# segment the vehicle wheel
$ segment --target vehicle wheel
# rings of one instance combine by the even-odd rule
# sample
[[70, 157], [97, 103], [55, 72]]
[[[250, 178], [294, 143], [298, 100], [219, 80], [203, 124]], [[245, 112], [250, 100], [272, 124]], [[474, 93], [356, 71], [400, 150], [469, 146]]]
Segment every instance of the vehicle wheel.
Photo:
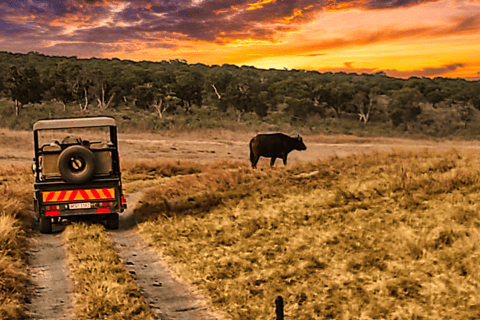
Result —
[[93, 153], [88, 149], [82, 146], [76, 145], [67, 148], [61, 153], [58, 159], [58, 167], [62, 177], [68, 182], [73, 183], [82, 183], [87, 181], [91, 179], [95, 171], [95, 158]]
[[119, 227], [119, 214], [117, 213], [113, 214], [111, 214], [107, 216], [107, 220], [106, 225], [107, 228], [113, 230], [117, 230]]
[[52, 223], [51, 218], [45, 216], [41, 216], [40, 219], [40, 232], [43, 234], [48, 234], [52, 232]]

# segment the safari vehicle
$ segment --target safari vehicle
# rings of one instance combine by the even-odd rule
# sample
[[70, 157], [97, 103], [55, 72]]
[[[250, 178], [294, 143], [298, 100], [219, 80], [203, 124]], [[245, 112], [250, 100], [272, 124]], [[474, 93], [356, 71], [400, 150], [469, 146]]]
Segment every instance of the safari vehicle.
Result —
[[119, 214], [127, 207], [122, 191], [121, 174], [118, 150], [117, 130], [115, 119], [110, 117], [88, 117], [78, 118], [47, 120], [39, 120], [33, 125], [34, 145], [34, 162], [33, 166], [34, 180], [34, 207], [36, 218], [40, 221], [40, 233], [52, 233], [52, 223], [60, 222], [64, 219], [76, 220], [82, 217], [94, 217], [106, 222], [107, 229], [118, 229], [119, 223]]

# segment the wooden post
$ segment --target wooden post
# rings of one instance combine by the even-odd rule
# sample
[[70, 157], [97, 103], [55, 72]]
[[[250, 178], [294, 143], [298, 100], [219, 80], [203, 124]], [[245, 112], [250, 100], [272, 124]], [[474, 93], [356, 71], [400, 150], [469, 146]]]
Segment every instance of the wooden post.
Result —
[[284, 320], [284, 304], [282, 296], [277, 296], [277, 297], [275, 300], [276, 310], [275, 308], [276, 316], [276, 320]]

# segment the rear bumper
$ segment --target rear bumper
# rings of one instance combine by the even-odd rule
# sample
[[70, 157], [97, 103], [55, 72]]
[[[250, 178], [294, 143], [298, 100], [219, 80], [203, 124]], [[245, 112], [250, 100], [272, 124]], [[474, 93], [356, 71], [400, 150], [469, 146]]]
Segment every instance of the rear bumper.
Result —
[[45, 216], [50, 217], [66, 217], [90, 215], [106, 215], [119, 213], [123, 212], [126, 207], [125, 196], [124, 198], [121, 186], [119, 184], [115, 185], [99, 185], [88, 188], [73, 188], [69, 189], [65, 188], [44, 188], [35, 190], [34, 195], [34, 205], [37, 217]]
[[93, 215], [100, 215], [120, 213], [124, 210], [116, 208], [98, 208], [96, 209], [83, 209], [61, 210], [55, 210], [42, 212], [41, 215], [43, 215], [49, 217], [65, 217]]

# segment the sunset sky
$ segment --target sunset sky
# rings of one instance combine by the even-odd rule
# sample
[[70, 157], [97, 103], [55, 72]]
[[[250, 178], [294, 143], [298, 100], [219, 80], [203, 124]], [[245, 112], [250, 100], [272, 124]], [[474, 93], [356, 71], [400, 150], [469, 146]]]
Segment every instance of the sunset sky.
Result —
[[461, 77], [471, 80], [480, 80], [480, 0], [157, 0], [150, 1], [100, 0], [96, 1], [78, 0], [2, 0], [0, 4], [0, 51], [23, 53], [35, 51], [46, 55], [128, 59], [136, 61], [145, 60], [153, 61], [183, 59], [190, 63], [203, 63], [209, 65], [233, 64], [254, 66], [258, 68], [295, 69], [365, 73], [385, 72], [390, 76], [407, 78], [411, 76], [430, 77]]

